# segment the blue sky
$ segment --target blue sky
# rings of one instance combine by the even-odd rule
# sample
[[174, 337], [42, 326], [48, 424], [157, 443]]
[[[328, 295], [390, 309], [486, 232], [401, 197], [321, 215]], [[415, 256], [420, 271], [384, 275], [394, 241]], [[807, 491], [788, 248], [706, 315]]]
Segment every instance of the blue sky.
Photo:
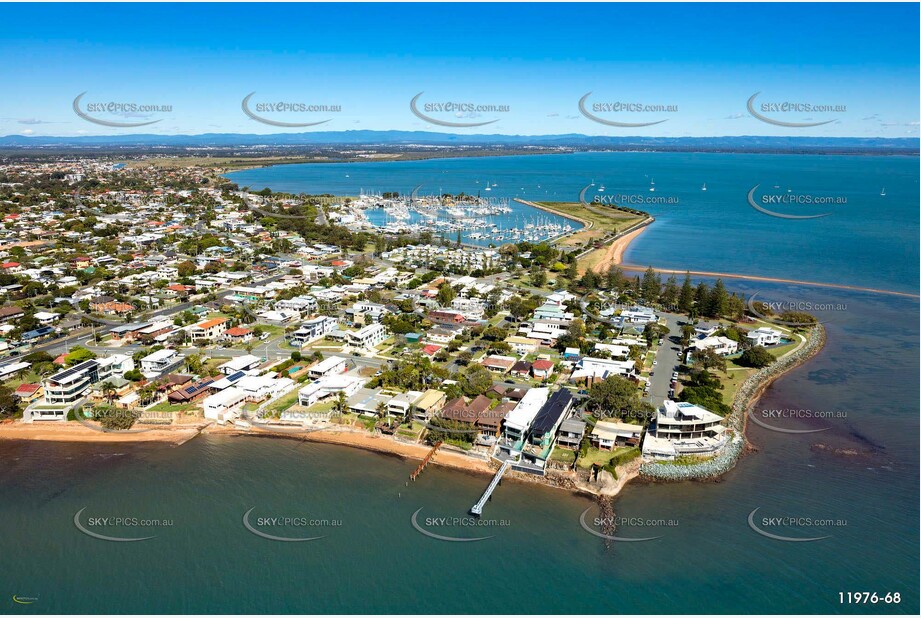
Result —
[[[0, 44], [0, 78], [5, 94], [0, 103], [0, 135], [103, 135], [133, 133], [270, 133], [320, 130], [391, 129], [465, 133], [635, 135], [662, 136], [775, 135], [917, 137], [919, 133], [919, 8], [917, 4], [350, 4], [335, 5], [253, 4], [6, 4]], [[72, 109], [74, 97], [85, 91], [81, 104], [114, 102], [171, 106], [170, 112], [119, 113], [87, 112], [91, 117], [123, 122], [161, 121], [141, 128], [114, 128], [83, 120]], [[287, 122], [330, 121], [311, 128], [280, 128], [251, 120], [241, 109], [242, 98], [256, 91], [250, 105], [277, 101], [341, 107], [335, 112], [262, 112], [261, 117]], [[486, 127], [450, 129], [418, 118], [410, 110], [410, 100], [421, 91], [419, 110], [427, 103], [452, 102], [507, 106], [508, 112], [426, 113], [431, 118], [464, 124], [499, 119]], [[790, 102], [832, 106], [829, 113], [766, 110], [763, 115], [782, 122], [834, 122], [807, 128], [791, 128], [757, 120], [745, 109], [748, 98], [758, 91], [757, 105]], [[639, 128], [613, 127], [590, 120], [579, 111], [578, 100], [591, 91], [586, 107], [601, 119], [627, 123], [666, 122]], [[658, 106], [678, 111], [618, 112], [592, 106], [617, 102]]]

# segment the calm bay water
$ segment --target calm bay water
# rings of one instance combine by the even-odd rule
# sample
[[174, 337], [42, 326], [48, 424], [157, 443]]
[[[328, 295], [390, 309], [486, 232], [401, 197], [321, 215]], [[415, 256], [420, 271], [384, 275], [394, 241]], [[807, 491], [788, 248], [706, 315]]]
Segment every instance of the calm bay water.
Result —
[[[254, 437], [200, 437], [181, 447], [56, 444], [0, 442], [0, 571], [7, 595], [38, 598], [31, 606], [6, 601], [8, 613], [106, 612], [451, 613], [918, 613], [918, 404], [919, 340], [917, 300], [859, 292], [731, 281], [729, 288], [773, 300], [810, 302], [827, 308], [813, 311], [827, 321], [828, 343], [818, 357], [774, 383], [757, 408], [845, 411], [846, 418], [776, 423], [787, 427], [827, 429], [813, 434], [785, 434], [750, 425], [749, 437], [757, 449], [719, 483], [630, 485], [615, 504], [617, 516], [670, 521], [670, 526], [620, 525], [619, 536], [662, 538], [607, 547], [578, 524], [591, 500], [537, 486], [505, 482], [488, 505], [483, 519], [509, 525], [475, 528], [426, 521], [430, 517], [462, 517], [487, 485], [484, 477], [431, 467], [410, 487], [405, 482], [415, 463], [347, 448]], [[402, 188], [356, 178], [384, 166], [399, 186], [403, 167], [440, 166], [453, 170], [482, 165], [475, 177], [506, 184], [507, 169], [528, 168], [518, 184], [556, 173], [566, 200], [586, 177], [613, 187], [615, 176], [588, 171], [594, 164], [623, 176], [626, 169], [653, 169], [658, 194], [675, 176], [707, 184], [706, 200], [679, 213], [654, 212], [658, 219], [626, 256], [638, 263], [813, 279], [907, 291], [917, 291], [918, 162], [894, 158], [614, 154], [565, 157], [535, 157], [335, 166], [365, 187], [386, 190]], [[741, 169], [773, 170], [778, 185], [810, 175], [865, 185], [868, 199], [885, 183], [887, 209], [866, 209], [855, 226], [840, 214], [809, 222], [773, 221], [746, 205]], [[757, 507], [761, 516], [841, 520], [843, 525], [770, 529], [777, 534], [831, 537], [811, 543], [779, 542], [751, 531], [746, 518]], [[342, 525], [261, 527], [281, 536], [326, 536], [313, 542], [289, 543], [261, 539], [243, 527], [243, 514], [253, 507], [251, 524], [259, 517], [309, 517]], [[840, 605], [839, 591], [900, 592], [899, 605]], [[91, 516], [172, 520], [169, 527], [89, 526]], [[83, 507], [82, 525], [102, 534], [157, 538], [131, 543], [104, 541], [82, 534], [72, 520]], [[297, 190], [346, 193], [350, 187], [314, 180], [314, 166], [299, 166], [310, 173]], [[451, 537], [493, 536], [479, 542], [445, 542], [415, 531], [410, 518], [421, 507], [417, 522], [427, 531]], [[742, 206], [733, 197], [717, 204], [723, 182], [743, 187]], [[749, 211], [766, 219], [763, 230], [743, 223]], [[808, 226], [833, 223], [851, 230], [821, 233]], [[561, 161], [574, 161], [566, 178]], [[780, 243], [796, 250], [771, 252]]]
[[[296, 192], [356, 195], [362, 190], [410, 192], [420, 184], [420, 193], [476, 193], [485, 182], [496, 183], [490, 197], [521, 198], [536, 201], [578, 201], [580, 191], [594, 180], [595, 186], [586, 191], [586, 199], [619, 196], [621, 203], [652, 213], [658, 220], [627, 250], [626, 261], [645, 266], [749, 274], [915, 292], [918, 286], [919, 188], [918, 159], [907, 157], [654, 153], [581, 153], [561, 155], [535, 155], [489, 158], [436, 159], [423, 161], [285, 165], [234, 172], [227, 177], [242, 186]], [[764, 215], [748, 205], [747, 194], [757, 184], [758, 194], [784, 195], [845, 198], [847, 203], [830, 206], [772, 207], [781, 213], [834, 214], [820, 219], [793, 221]], [[516, 213], [504, 227], [515, 225]]]

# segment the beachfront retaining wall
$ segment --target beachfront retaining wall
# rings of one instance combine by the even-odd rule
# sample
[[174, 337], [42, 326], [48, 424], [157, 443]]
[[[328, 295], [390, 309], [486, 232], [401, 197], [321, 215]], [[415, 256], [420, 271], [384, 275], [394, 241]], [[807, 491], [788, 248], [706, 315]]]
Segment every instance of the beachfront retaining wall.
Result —
[[765, 387], [776, 378], [804, 362], [819, 351], [825, 343], [825, 328], [820, 324], [812, 328], [804, 344], [797, 350], [779, 359], [767, 367], [763, 368], [745, 380], [737, 392], [731, 407], [731, 412], [727, 419], [727, 425], [734, 434], [731, 440], [716, 457], [696, 464], [684, 465], [650, 462], [644, 463], [640, 468], [640, 475], [649, 479], [675, 481], [701, 479], [708, 479], [720, 476], [732, 468], [744, 450], [745, 415]]

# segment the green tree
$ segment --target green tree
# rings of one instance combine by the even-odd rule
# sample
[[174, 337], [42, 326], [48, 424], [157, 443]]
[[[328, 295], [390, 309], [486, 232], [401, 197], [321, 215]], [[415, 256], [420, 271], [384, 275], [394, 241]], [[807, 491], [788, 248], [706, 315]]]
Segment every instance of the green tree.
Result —
[[13, 389], [0, 383], [0, 418], [12, 418], [18, 415], [20, 411], [18, 398], [15, 395]]
[[660, 278], [654, 269], [650, 266], [645, 272], [642, 279], [641, 288], [641, 298], [647, 303], [653, 303], [657, 301], [661, 292], [661, 282]]
[[439, 288], [437, 295], [437, 299], [441, 306], [448, 306], [456, 297], [456, 293], [452, 287], [447, 283], [443, 283]]
[[763, 346], [756, 346], [744, 351], [736, 362], [740, 365], [749, 367], [760, 368], [768, 366], [774, 361], [774, 357]]
[[65, 363], [67, 367], [72, 366], [84, 361], [96, 358], [96, 354], [88, 349], [81, 347], [76, 347], [71, 350], [71, 352], [65, 356]]
[[650, 404], [640, 399], [636, 385], [622, 376], [611, 376], [595, 383], [590, 389], [586, 407], [598, 417], [613, 417], [627, 419], [645, 420], [649, 418], [654, 410]]
[[467, 365], [462, 371], [459, 382], [464, 394], [471, 397], [482, 394], [490, 388], [493, 384], [492, 377], [488, 370], [481, 365], [477, 364]]

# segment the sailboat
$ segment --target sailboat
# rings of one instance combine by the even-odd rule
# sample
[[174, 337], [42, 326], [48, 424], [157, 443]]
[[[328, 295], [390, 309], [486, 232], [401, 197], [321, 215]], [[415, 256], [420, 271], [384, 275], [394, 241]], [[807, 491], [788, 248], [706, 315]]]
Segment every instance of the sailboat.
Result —
[[654, 179], [652, 179], [650, 185], [649, 191], [652, 192], [656, 191], [655, 190], [655, 186]]
[[704, 183], [701, 188], [701, 191], [707, 191], [706, 183]]
[[886, 191], [885, 187], [883, 187], [880, 193], [880, 196], [885, 197], [886, 195]]
[[602, 184], [599, 188], [599, 192], [604, 192], [605, 190], [605, 186], [603, 185]]
[[487, 182], [485, 188], [486, 191], [491, 191], [491, 187], [488, 181]]

